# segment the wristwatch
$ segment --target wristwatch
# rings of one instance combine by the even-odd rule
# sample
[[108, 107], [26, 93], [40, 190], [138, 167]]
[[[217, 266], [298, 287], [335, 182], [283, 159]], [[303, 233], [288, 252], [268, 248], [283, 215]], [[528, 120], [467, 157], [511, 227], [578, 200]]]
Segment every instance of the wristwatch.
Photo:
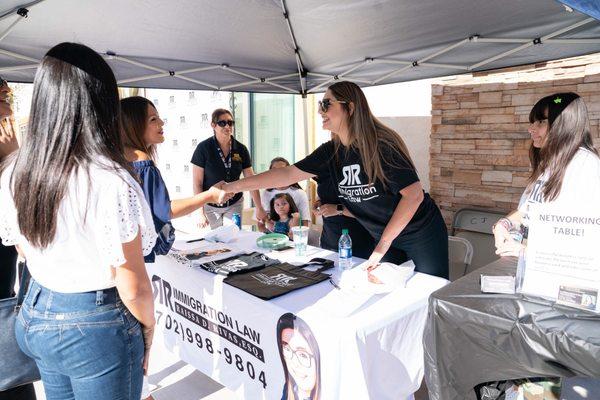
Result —
[[343, 214], [343, 212], [344, 208], [342, 204], [337, 204], [336, 206], [337, 214], [338, 216]]

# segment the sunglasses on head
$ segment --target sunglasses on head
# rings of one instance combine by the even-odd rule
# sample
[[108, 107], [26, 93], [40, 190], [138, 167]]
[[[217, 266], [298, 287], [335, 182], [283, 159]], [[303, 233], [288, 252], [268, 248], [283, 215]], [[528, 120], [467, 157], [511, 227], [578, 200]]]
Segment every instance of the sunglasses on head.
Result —
[[228, 126], [232, 127], [235, 125], [235, 121], [233, 120], [221, 120], [216, 122], [216, 125], [223, 128], [228, 125]]
[[328, 111], [329, 107], [334, 103], [347, 104], [347, 102], [346, 101], [342, 101], [330, 99], [323, 99], [322, 101], [318, 101], [318, 106], [320, 110], [324, 113]]

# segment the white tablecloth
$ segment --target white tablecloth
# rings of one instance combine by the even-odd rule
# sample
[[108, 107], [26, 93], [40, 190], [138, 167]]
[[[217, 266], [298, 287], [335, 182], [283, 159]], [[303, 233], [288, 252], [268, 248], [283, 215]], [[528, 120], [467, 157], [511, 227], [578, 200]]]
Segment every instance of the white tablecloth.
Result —
[[[293, 313], [307, 323], [317, 340], [320, 354], [320, 399], [407, 399], [419, 388], [423, 375], [423, 349], [422, 340], [429, 294], [448, 283], [443, 279], [418, 273], [410, 279], [406, 287], [385, 295], [376, 295], [364, 302], [361, 297], [335, 288], [327, 281], [285, 295], [269, 301], [265, 301], [223, 283], [223, 278], [200, 269], [187, 266], [169, 256], [159, 256], [154, 264], [147, 264], [148, 272], [152, 279], [158, 323], [157, 337], [167, 348], [202, 372], [235, 392], [241, 399], [280, 399], [284, 383], [284, 373], [277, 346], [276, 327], [279, 317], [286, 313]], [[337, 254], [321, 249], [309, 248], [310, 255], [303, 258], [294, 257], [294, 250], [268, 253], [270, 257], [302, 263], [313, 257], [322, 257], [337, 260]], [[255, 245], [256, 233], [240, 232], [234, 245], [249, 251], [263, 251]]]

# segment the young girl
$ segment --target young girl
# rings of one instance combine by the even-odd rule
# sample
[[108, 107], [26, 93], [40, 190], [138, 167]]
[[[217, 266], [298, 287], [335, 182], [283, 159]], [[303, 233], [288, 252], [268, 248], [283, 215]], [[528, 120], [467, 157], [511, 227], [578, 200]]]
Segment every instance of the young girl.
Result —
[[291, 237], [290, 227], [299, 226], [300, 222], [298, 210], [294, 201], [290, 195], [286, 193], [279, 193], [270, 201], [270, 209], [269, 218], [266, 224], [267, 229], [272, 232], [285, 234]]
[[[286, 193], [291, 196], [295, 203], [302, 219], [302, 225], [308, 226], [310, 222], [310, 211], [308, 199], [306, 192], [302, 189], [298, 183], [274, 188], [270, 188], [261, 193], [261, 199], [262, 207], [269, 212], [269, 205], [274, 196], [280, 193]], [[291, 164], [284, 157], [276, 157], [271, 161], [269, 170], [274, 169], [285, 168]], [[258, 220], [258, 229], [263, 232], [267, 230], [265, 222]]]
[[159, 236], [151, 254], [145, 257], [145, 262], [154, 262], [156, 255], [167, 254], [175, 239], [171, 219], [184, 216], [198, 209], [208, 202], [221, 203], [227, 198], [219, 198], [219, 192], [213, 187], [192, 197], [175, 200], [171, 200], [167, 189], [159, 171], [154, 162], [156, 155], [156, 145], [164, 141], [163, 122], [152, 102], [143, 97], [135, 96], [121, 100], [121, 112], [122, 134], [125, 147], [125, 156], [132, 165], [140, 180], [147, 201], [151, 208], [154, 224]]

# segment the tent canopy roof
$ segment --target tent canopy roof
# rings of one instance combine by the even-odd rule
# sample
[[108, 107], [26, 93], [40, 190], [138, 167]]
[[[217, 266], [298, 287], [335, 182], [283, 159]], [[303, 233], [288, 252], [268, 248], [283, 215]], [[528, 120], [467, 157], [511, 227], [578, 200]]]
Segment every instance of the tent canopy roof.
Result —
[[[180, 0], [168, 2], [160, 0], [42, 0], [3, 0], [0, 6], [0, 76], [12, 81], [32, 82], [36, 65], [50, 47], [64, 41], [80, 42], [105, 55], [122, 86], [182, 89], [295, 93], [321, 91], [336, 79], [352, 80], [363, 86], [384, 84], [520, 65], [592, 53], [600, 51], [600, 21], [566, 7], [554, 0], [356, 0], [304, 0], [300, 1], [252, 0]], [[16, 13], [21, 7], [28, 10], [26, 19]]]

